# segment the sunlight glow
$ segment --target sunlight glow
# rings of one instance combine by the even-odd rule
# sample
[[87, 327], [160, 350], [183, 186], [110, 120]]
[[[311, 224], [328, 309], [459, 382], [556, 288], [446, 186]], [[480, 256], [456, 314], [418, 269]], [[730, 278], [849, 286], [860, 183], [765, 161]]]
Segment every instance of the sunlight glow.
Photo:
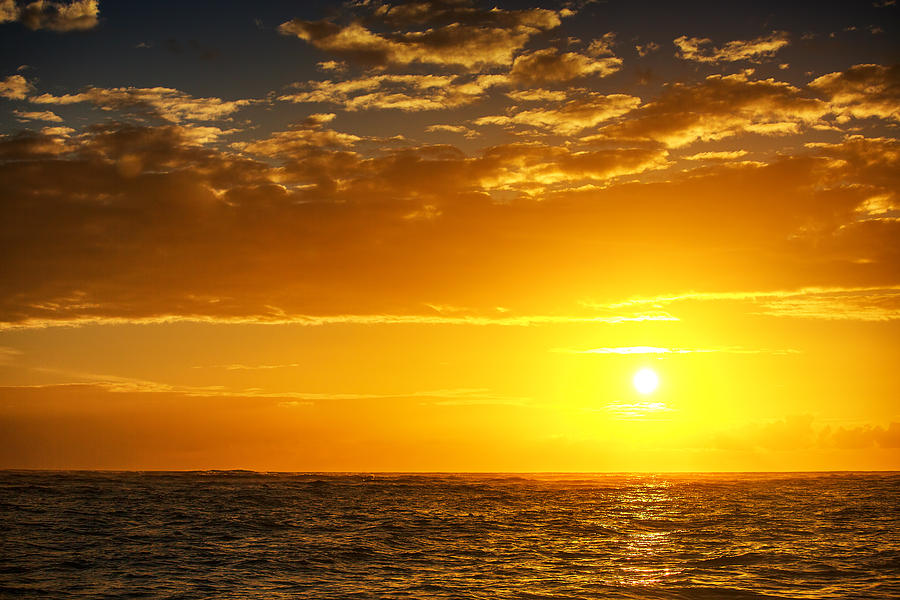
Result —
[[657, 375], [651, 368], [642, 368], [633, 376], [633, 384], [636, 390], [642, 394], [650, 394], [658, 388], [659, 380]]

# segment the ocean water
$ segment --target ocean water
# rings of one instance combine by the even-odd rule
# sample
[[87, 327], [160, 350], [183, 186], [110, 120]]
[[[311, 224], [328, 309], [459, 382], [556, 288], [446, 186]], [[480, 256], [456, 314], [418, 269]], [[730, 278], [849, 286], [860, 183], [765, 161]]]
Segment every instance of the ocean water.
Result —
[[518, 475], [288, 474], [237, 472], [133, 473], [97, 472], [6, 472], [0, 472], [0, 596], [7, 598], [300, 598], [308, 599], [401, 598], [546, 599], [609, 598], [663, 599], [676, 598], [900, 598], [900, 473], [644, 475]]

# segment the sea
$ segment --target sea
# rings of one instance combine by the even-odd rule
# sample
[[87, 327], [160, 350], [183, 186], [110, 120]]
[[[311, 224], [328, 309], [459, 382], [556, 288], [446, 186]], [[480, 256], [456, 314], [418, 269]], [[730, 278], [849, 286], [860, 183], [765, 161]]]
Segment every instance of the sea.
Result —
[[267, 473], [240, 471], [182, 472], [84, 472], [0, 471], [0, 598], [359, 599], [404, 598], [441, 599], [617, 599], [900, 598], [900, 473], [598, 474], [371, 474]]

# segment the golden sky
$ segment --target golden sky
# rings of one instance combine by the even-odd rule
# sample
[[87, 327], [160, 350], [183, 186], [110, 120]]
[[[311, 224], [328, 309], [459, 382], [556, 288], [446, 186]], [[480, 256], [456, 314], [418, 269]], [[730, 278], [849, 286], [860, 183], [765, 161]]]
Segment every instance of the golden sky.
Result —
[[[181, 469], [230, 468], [301, 471], [736, 471], [900, 469], [900, 145], [900, 76], [896, 2], [681, 4], [677, 14], [649, 19], [662, 5], [621, 2], [358, 1], [302, 3], [129, 3], [0, 1], [0, 468]], [[633, 378], [643, 368], [652, 382], [642, 391]]]

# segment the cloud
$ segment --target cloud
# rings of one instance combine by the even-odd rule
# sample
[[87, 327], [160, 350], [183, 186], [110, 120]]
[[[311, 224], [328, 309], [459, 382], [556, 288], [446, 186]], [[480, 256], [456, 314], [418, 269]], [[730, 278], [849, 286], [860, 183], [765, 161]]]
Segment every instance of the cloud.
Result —
[[631, 299], [626, 301], [603, 304], [587, 303], [591, 307], [612, 310], [640, 306], [664, 307], [674, 303], [696, 301], [745, 301], [753, 304], [757, 313], [771, 316], [835, 320], [888, 321], [900, 319], [900, 286], [894, 287], [832, 288], [820, 288], [812, 287], [795, 290], [746, 291], [724, 292], [690, 292], [673, 295]]
[[485, 77], [468, 80], [450, 76], [429, 75], [375, 75], [336, 81], [310, 81], [293, 86], [301, 90], [279, 96], [278, 100], [299, 103], [329, 103], [336, 104], [349, 111], [377, 109], [392, 109], [404, 111], [440, 110], [470, 104], [479, 99], [488, 88], [502, 82], [495, 78]]
[[506, 95], [514, 100], [522, 102], [560, 102], [566, 100], [568, 94], [564, 91], [558, 90], [551, 90], [539, 88], [519, 90], [509, 91]]
[[184, 125], [168, 125], [153, 127], [118, 123], [90, 126], [79, 140], [77, 148], [81, 155], [69, 157], [73, 164], [83, 164], [95, 168], [102, 165], [114, 165], [118, 175], [129, 179], [144, 172], [183, 171], [189, 174], [195, 169], [214, 181], [222, 175], [214, 169], [219, 168], [230, 170], [233, 175], [230, 179], [234, 181], [240, 180], [247, 163], [202, 147], [202, 145], [231, 132], [210, 126]]
[[309, 150], [314, 154], [321, 154], [319, 150], [332, 147], [350, 147], [365, 139], [355, 135], [327, 129], [320, 130], [298, 127], [283, 131], [274, 132], [268, 137], [247, 142], [234, 142], [230, 146], [235, 149], [245, 153], [262, 157], [303, 157]]
[[186, 120], [203, 121], [215, 121], [225, 119], [240, 109], [253, 103], [255, 101], [243, 99], [230, 101], [212, 97], [204, 98], [197, 98], [175, 89], [162, 87], [146, 88], [127, 87], [121, 88], [104, 88], [90, 87], [80, 93], [57, 96], [47, 93], [31, 97], [30, 101], [37, 104], [47, 104], [66, 105], [85, 102], [90, 103], [106, 111], [131, 111], [163, 119], [175, 123], [180, 123]]
[[51, 0], [36, 0], [23, 5], [17, 3], [13, 0], [1, 0], [0, 5], [0, 23], [12, 21], [20, 21], [28, 28], [34, 30], [46, 29], [59, 32], [65, 32], [92, 29], [98, 25], [99, 6], [97, 0], [73, 0], [69, 2], [55, 2]]
[[30, 159], [42, 157], [46, 158], [61, 155], [70, 152], [72, 148], [62, 136], [45, 133], [21, 132], [14, 135], [0, 135], [0, 159], [8, 159], [13, 160]]
[[568, 354], [616, 354], [620, 355], [643, 354], [661, 354], [676, 353], [676, 354], [697, 352], [696, 350], [674, 349], [658, 347], [642, 346], [634, 346], [630, 347], [596, 348], [582, 350], [563, 348], [553, 350], [553, 352]]
[[615, 57], [595, 58], [572, 52], [561, 53], [554, 48], [547, 48], [522, 54], [515, 58], [509, 76], [510, 80], [516, 84], [524, 86], [532, 86], [544, 84], [550, 82], [557, 83], [569, 81], [573, 79], [595, 75], [601, 77], [605, 77], [621, 69], [622, 60]]
[[590, 56], [615, 56], [613, 48], [616, 42], [616, 34], [613, 32], [608, 32], [599, 38], [591, 41], [586, 51]]
[[552, 351], [567, 354], [600, 354], [623, 355], [642, 355], [646, 354], [653, 355], [676, 354], [711, 353], [744, 354], [794, 354], [799, 352], [791, 349], [785, 350], [757, 349], [736, 347], [704, 348], [673, 348], [646, 346], [631, 346], [627, 347], [595, 348], [581, 350], [563, 348]]
[[[624, 157], [615, 152], [572, 154], [560, 149], [546, 158], [535, 148], [499, 147], [478, 158], [429, 149], [370, 158], [319, 149], [306, 153], [300, 163], [274, 167], [202, 148], [191, 140], [188, 128], [117, 126], [90, 129], [76, 146], [59, 148], [69, 158], [60, 162], [42, 161], [38, 144], [55, 149], [60, 142], [32, 134], [28, 148], [5, 139], [0, 146], [12, 160], [1, 167], [4, 197], [4, 239], [20, 250], [3, 254], [9, 276], [0, 292], [3, 320], [39, 326], [52, 323], [128, 320], [233, 319], [262, 323], [328, 324], [345, 322], [379, 324], [432, 323], [518, 326], [567, 322], [606, 323], [672, 318], [657, 314], [560, 314], [528, 312], [451, 315], [419, 314], [409, 306], [446, 294], [443, 277], [484, 277], [467, 272], [469, 259], [448, 261], [440, 255], [470, 235], [457, 224], [495, 218], [491, 204], [471, 194], [487, 189], [523, 184], [543, 186], [570, 177], [602, 178], [654, 161], [654, 151]], [[447, 224], [430, 235], [408, 216], [428, 203], [439, 203]], [[394, 283], [374, 296], [356, 292], [373, 268]], [[282, 272], [288, 263], [304, 274], [285, 286]], [[505, 242], [504, 261], [518, 261], [515, 238]], [[271, 151], [293, 151], [282, 144], [290, 132], [270, 138]], [[486, 235], [473, 249], [497, 243]], [[299, 136], [314, 135], [324, 130], [306, 128]], [[382, 238], [390, 230], [395, 242], [383, 245]], [[436, 261], [443, 276], [428, 275]], [[134, 296], [134, 284], [151, 287]], [[131, 280], [138, 264], [141, 280]], [[27, 168], [17, 161], [28, 157]]]
[[[425, 64], [460, 67], [473, 72], [490, 66], [511, 64], [515, 53], [524, 47], [535, 34], [559, 27], [562, 18], [573, 13], [567, 10], [555, 11], [537, 8], [524, 10], [478, 9], [467, 2], [454, 5], [448, 3], [428, 2], [394, 5], [380, 4], [363, 19], [341, 24], [329, 20], [313, 21], [294, 19], [281, 24], [278, 31], [284, 35], [293, 35], [324, 51], [333, 53], [348, 60], [376, 66]], [[384, 30], [380, 33], [363, 23]], [[366, 5], [357, 5], [358, 10], [366, 10]]]
[[34, 89], [33, 85], [28, 82], [22, 75], [10, 75], [0, 82], [0, 96], [12, 100], [24, 100]]
[[826, 425], [819, 433], [818, 442], [820, 446], [844, 449], [859, 449], [875, 447], [896, 449], [900, 447], [900, 423], [892, 422], [886, 426], [870, 424], [852, 426], [843, 426], [833, 427]]
[[[184, 386], [134, 378], [105, 374], [49, 369], [43, 370], [73, 380], [65, 383], [43, 384], [19, 386], [0, 386], [0, 391], [11, 393], [41, 390], [48, 394], [83, 391], [105, 394], [123, 394], [152, 395], [171, 394], [187, 399], [204, 398], [258, 398], [291, 399], [303, 401], [285, 403], [290, 406], [358, 400], [427, 399], [439, 405], [506, 404], [525, 404], [530, 398], [505, 396], [493, 392], [488, 388], [462, 388], [410, 391], [399, 391], [392, 393], [331, 392], [327, 393], [312, 392], [267, 390], [259, 388], [228, 388], [224, 386]], [[250, 366], [239, 364], [211, 366], [207, 368], [223, 368], [227, 370], [267, 370], [299, 367], [299, 364]]]
[[331, 61], [324, 61], [317, 63], [317, 68], [322, 71], [327, 72], [341, 72], [347, 70], [348, 66], [345, 62], [339, 61], [329, 60]]
[[837, 449], [844, 450], [868, 448], [900, 448], [900, 423], [892, 422], [886, 426], [877, 424], [845, 425], [834, 426], [830, 425], [816, 426], [814, 417], [810, 415], [792, 415], [782, 419], [753, 423], [716, 433], [710, 441], [712, 446], [724, 450], [764, 450], [782, 452], [810, 449]]
[[[308, 81], [293, 84], [294, 91], [280, 95], [278, 100], [299, 103], [332, 103], [350, 111], [377, 109], [393, 109], [405, 111], [440, 110], [468, 105], [482, 100], [492, 88], [543, 83], [558, 83], [593, 74], [604, 76], [616, 70], [619, 59], [597, 59], [573, 53], [559, 54], [554, 48], [524, 54], [518, 57], [510, 72], [506, 74], [459, 75], [376, 74], [337, 80]], [[567, 92], [539, 89], [528, 89], [508, 92], [509, 97], [523, 101], [564, 100]], [[602, 96], [596, 93], [581, 100], [580, 104], [597, 104]], [[622, 95], [610, 95], [610, 99], [629, 99], [633, 97]], [[571, 109], [579, 102], [573, 102]]]
[[898, 174], [897, 170], [900, 166], [900, 143], [897, 139], [884, 137], [867, 137], [860, 135], [846, 135], [842, 141], [835, 143], [807, 143], [806, 147], [829, 161], [829, 169], [835, 178], [845, 177], [858, 186], [863, 186], [870, 190], [890, 191], [896, 188], [898, 181]]
[[334, 180], [342, 180], [340, 192], [332, 186], [320, 185], [318, 192], [329, 188], [335, 193], [372, 199], [402, 199], [424, 203], [425, 213], [411, 209], [406, 215], [435, 213], [435, 202], [444, 203], [456, 194], [509, 192], [526, 198], [560, 188], [564, 189], [577, 183], [602, 183], [617, 177], [663, 168], [668, 164], [666, 151], [660, 149], [582, 150], [578, 151], [540, 144], [507, 144], [488, 148], [479, 155], [468, 157], [455, 148], [441, 145], [401, 149], [384, 155], [367, 157], [346, 152], [324, 152], [311, 147], [291, 161], [279, 175], [280, 181], [285, 182], [322, 184], [321, 175], [326, 174]]
[[733, 160], [747, 155], [747, 151], [743, 150], [736, 151], [714, 151], [697, 153], [692, 155], [681, 157], [687, 160], [697, 161], [700, 160]]
[[[877, 290], [828, 292], [775, 296], [758, 302], [760, 306], [760, 314], [781, 317], [834, 320], [870, 321], [874, 322], [900, 320], [900, 289], [883, 289]], [[900, 227], [896, 227], [892, 233], [900, 232]]]
[[809, 85], [812, 89], [822, 94], [828, 101], [841, 121], [851, 118], [868, 118], [872, 117], [896, 121], [900, 120], [900, 65], [893, 65], [889, 67], [873, 64], [862, 64], [853, 66], [845, 71], [826, 74], [812, 81]]
[[[0, 321], [0, 330], [39, 329], [54, 327], [77, 327], [91, 325], [148, 325], [178, 323], [204, 323], [265, 326], [286, 325], [315, 327], [331, 325], [364, 325], [373, 326], [396, 325], [429, 325], [527, 327], [546, 325], [597, 324], [617, 324], [643, 322], [665, 322], [678, 321], [677, 317], [658, 311], [613, 316], [545, 314], [538, 314], [503, 317], [479, 315], [444, 316], [431, 314], [341, 314], [337, 315], [291, 314], [275, 311], [269, 314], [261, 313], [251, 313], [244, 316], [208, 316], [162, 315], [150, 317], [108, 317], [84, 315], [71, 318], [61, 318], [51, 314], [55, 311], [61, 313], [66, 309], [84, 309], [86, 305], [56, 304], [32, 307], [46, 312], [48, 318], [30, 318], [24, 321], [10, 322]], [[86, 308], [102, 308], [100, 304]]]
[[660, 45], [654, 42], [649, 42], [645, 44], [639, 44], [635, 45], [635, 49], [640, 57], [644, 57], [659, 50], [660, 49]]
[[666, 420], [666, 414], [674, 410], [663, 402], [640, 401], [638, 402], [616, 402], [610, 403], [605, 406], [605, 410], [614, 415], [617, 420], [632, 421], [643, 421]]
[[776, 31], [767, 36], [763, 36], [750, 40], [739, 40], [731, 41], [720, 47], [714, 47], [712, 40], [705, 38], [690, 38], [686, 36], [682, 36], [673, 40], [676, 50], [676, 56], [681, 59], [705, 63], [733, 62], [745, 60], [754, 61], [773, 57], [776, 52], [789, 44], [789, 37], [786, 31]]
[[437, 124], [426, 126], [425, 130], [427, 133], [442, 132], [456, 133], [461, 134], [468, 138], [478, 137], [479, 133], [465, 126], [459, 125]]
[[802, 127], [815, 123], [831, 110], [827, 102], [806, 96], [801, 89], [773, 79], [751, 80], [742, 74], [724, 76], [715, 74], [697, 83], [687, 84], [678, 83], [667, 86], [660, 97], [627, 114], [622, 122], [601, 128], [600, 135], [612, 139], [653, 140], [671, 147], [681, 147], [697, 141], [718, 140], [748, 132], [766, 135], [780, 135], [800, 132]]
[[44, 136], [53, 137], [58, 137], [67, 138], [72, 136], [76, 131], [75, 129], [69, 127], [61, 126], [55, 127], [42, 127], [41, 132]]
[[588, 150], [577, 152], [548, 151], [546, 156], [552, 161], [533, 170], [535, 179], [547, 183], [562, 181], [569, 183], [583, 179], [587, 179], [600, 182], [624, 175], [631, 175], [668, 166], [668, 154], [665, 150], [639, 148], [623, 149], [613, 150]]
[[640, 105], [640, 98], [624, 94], [615, 94], [605, 95], [591, 93], [570, 101], [558, 107], [537, 108], [521, 110], [512, 110], [508, 115], [495, 115], [480, 117], [473, 122], [478, 125], [525, 126], [549, 130], [553, 133], [564, 135], [576, 134], [582, 130], [592, 128], [603, 122], [622, 116]]
[[25, 120], [39, 120], [53, 122], [62, 122], [63, 119], [51, 111], [44, 111], [32, 112], [15, 110], [13, 114], [20, 119]]
[[19, 16], [19, 9], [15, 0], [0, 0], [0, 24], [17, 20]]
[[810, 415], [793, 415], [783, 419], [759, 423], [753, 423], [728, 431], [723, 431], [716, 433], [711, 441], [712, 446], [724, 450], [750, 450], [759, 449], [779, 451], [792, 451], [806, 449], [814, 447], [816, 440], [816, 432], [813, 426], [814, 418]]
[[266, 364], [248, 365], [237, 363], [231, 363], [233, 364], [220, 365], [196, 366], [193, 368], [212, 368], [230, 370], [269, 370], [289, 368], [297, 368], [303, 366], [299, 363], [273, 364]]
[[[312, 123], [302, 123], [286, 131], [275, 132], [267, 138], [259, 139], [248, 142], [236, 142], [231, 144], [232, 148], [255, 155], [270, 157], [296, 155], [310, 149], [321, 149], [334, 147], [341, 148], [350, 147], [365, 139], [359, 136], [322, 128], [322, 124], [332, 120], [333, 114], [313, 115], [308, 120]], [[322, 119], [323, 115], [328, 118]]]
[[[897, 224], [885, 218], [862, 217], [860, 209], [896, 187], [896, 156], [887, 140], [859, 138], [804, 149], [800, 155], [776, 157], [766, 165], [712, 161], [693, 171], [660, 173], [671, 163], [667, 149], [653, 145], [503, 144], [470, 154], [448, 145], [372, 148], [329, 129], [333, 113], [316, 113], [293, 129], [219, 149], [202, 143], [225, 132], [215, 128], [171, 124], [155, 127], [109, 123], [66, 136], [28, 133], [0, 138], [0, 266], [0, 319], [8, 326], [41, 326], [86, 323], [201, 321], [321, 325], [344, 323], [380, 325], [414, 323], [521, 326], [560, 323], [664, 322], [678, 317], [652, 305], [578, 306], [582, 298], [621, 298], [636, 294], [654, 298], [668, 290], [717, 290], [724, 273], [741, 273], [744, 290], [809, 290], [812, 284], [831, 283], [841, 290], [869, 289], [859, 296], [830, 294], [829, 299], [848, 307], [841, 318], [896, 318], [890, 293], [874, 304], [875, 291], [896, 287]], [[755, 298], [750, 310], [797, 314], [797, 298]], [[440, 313], [422, 308], [427, 304], [473, 307], [461, 313]], [[631, 181], [639, 173], [657, 173], [643, 181]]]

